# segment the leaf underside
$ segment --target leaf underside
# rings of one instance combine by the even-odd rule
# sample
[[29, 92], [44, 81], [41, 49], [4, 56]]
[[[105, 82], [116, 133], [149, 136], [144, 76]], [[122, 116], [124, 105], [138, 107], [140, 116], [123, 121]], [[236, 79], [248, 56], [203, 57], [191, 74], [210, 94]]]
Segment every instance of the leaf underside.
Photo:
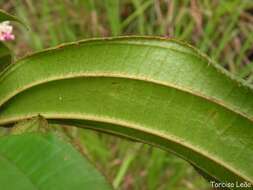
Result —
[[197, 167], [204, 172], [220, 181], [229, 182], [242, 182], [247, 181], [253, 183], [253, 121], [253, 93], [252, 88], [235, 79], [213, 63], [201, 53], [185, 44], [172, 40], [141, 37], [129, 37], [125, 38], [115, 38], [88, 40], [67, 45], [41, 52], [25, 58], [8, 68], [0, 77], [0, 125], [10, 124], [39, 114], [53, 122], [74, 124], [80, 127], [88, 126], [93, 129], [129, 137], [173, 152]]

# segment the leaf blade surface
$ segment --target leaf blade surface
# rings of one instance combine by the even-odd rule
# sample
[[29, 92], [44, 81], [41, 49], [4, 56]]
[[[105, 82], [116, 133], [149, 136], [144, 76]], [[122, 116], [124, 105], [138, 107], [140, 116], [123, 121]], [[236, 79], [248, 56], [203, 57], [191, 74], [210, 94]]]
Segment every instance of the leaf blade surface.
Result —
[[168, 40], [132, 37], [133, 38], [117, 38], [102, 40], [91, 40], [80, 42], [39, 53], [23, 59], [3, 73], [0, 77], [0, 124], [5, 124], [32, 117], [39, 114], [53, 121], [66, 122], [73, 122], [80, 126], [88, 125], [94, 129], [125, 136], [149, 143], [174, 152], [210, 175], [222, 181], [253, 181], [253, 168], [248, 164], [253, 162], [252, 138], [253, 130], [252, 124], [253, 112], [253, 93], [250, 87], [235, 79], [197, 51], [186, 45], [173, 40]]

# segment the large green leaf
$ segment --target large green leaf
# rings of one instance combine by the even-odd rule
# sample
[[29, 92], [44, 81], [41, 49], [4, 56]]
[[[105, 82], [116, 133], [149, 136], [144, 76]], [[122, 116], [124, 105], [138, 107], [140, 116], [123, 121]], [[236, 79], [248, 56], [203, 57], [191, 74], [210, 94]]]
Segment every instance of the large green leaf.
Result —
[[65, 142], [53, 132], [49, 132], [44, 134], [34, 133], [27, 133], [19, 135], [14, 135], [2, 137], [0, 139], [0, 187], [4, 190], [81, 190], [85, 189], [104, 190], [108, 190], [112, 188], [110, 186], [106, 181], [86, 159], [69, 144]]
[[250, 87], [236, 80], [197, 51], [189, 46], [173, 40], [131, 37], [99, 40], [91, 40], [79, 42], [38, 53], [21, 60], [4, 72], [0, 78], [0, 125], [11, 123], [40, 114], [54, 122], [73, 123], [81, 127], [88, 125], [91, 128], [124, 136], [145, 142], [173, 152], [189, 162], [207, 174], [223, 182], [242, 182], [247, 181], [253, 183], [253, 92]]

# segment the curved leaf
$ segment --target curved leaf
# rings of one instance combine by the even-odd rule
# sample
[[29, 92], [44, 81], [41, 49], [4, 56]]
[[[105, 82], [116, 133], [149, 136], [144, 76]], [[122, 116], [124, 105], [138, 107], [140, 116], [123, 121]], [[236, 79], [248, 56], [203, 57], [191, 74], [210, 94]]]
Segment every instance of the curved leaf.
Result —
[[27, 25], [22, 21], [22, 20], [15, 16], [8, 13], [1, 9], [0, 10], [0, 22], [7, 21], [15, 21], [25, 26]]
[[131, 37], [133, 38], [118, 38], [99, 40], [91, 40], [79, 42], [46, 51], [27, 57], [11, 67], [0, 76], [0, 125], [11, 123], [40, 114], [49, 119], [56, 122], [73, 123], [81, 127], [88, 124], [93, 129], [109, 132], [142, 141], [174, 152], [197, 167], [204, 172], [222, 182], [242, 182], [247, 181], [253, 183], [253, 154], [253, 92], [250, 87], [236, 80], [197, 51], [187, 45], [171, 40]]
[[16, 190], [70, 190], [92, 189], [107, 190], [111, 189], [109, 185], [105, 180], [92, 166], [89, 162], [69, 144], [65, 142], [52, 132], [43, 134], [29, 133], [18, 135], [6, 136], [0, 138], [0, 179], [1, 189]]

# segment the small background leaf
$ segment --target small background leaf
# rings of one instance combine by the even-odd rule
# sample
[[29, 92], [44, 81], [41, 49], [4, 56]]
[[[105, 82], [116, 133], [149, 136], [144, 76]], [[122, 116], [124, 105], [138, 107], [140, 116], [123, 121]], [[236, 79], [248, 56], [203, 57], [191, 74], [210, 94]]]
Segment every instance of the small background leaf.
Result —
[[12, 61], [12, 55], [10, 51], [6, 45], [4, 43], [0, 42], [0, 72], [9, 65]]
[[19, 18], [4, 11], [5, 10], [0, 9], [0, 22], [7, 21], [15, 21], [27, 27], [25, 23], [20, 19]]
[[69, 144], [60, 139], [56, 134], [52, 132], [42, 134], [34, 133], [27, 133], [20, 135], [14, 135], [2, 137], [0, 140], [0, 179], [1, 189], [16, 190], [74, 190], [81, 190], [85, 189], [98, 190], [109, 190], [111, 188], [103, 176], [99, 174], [93, 166], [77, 151]]

